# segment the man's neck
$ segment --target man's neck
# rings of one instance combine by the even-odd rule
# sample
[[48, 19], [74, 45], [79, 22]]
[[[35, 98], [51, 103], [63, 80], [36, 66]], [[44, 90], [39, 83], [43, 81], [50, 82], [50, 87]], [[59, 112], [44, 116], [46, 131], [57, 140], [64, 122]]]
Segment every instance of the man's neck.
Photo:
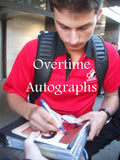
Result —
[[68, 50], [68, 52], [71, 56], [71, 61], [74, 62], [78, 62], [81, 57], [85, 51], [85, 47], [80, 50], [78, 52], [77, 50], [75, 51]]

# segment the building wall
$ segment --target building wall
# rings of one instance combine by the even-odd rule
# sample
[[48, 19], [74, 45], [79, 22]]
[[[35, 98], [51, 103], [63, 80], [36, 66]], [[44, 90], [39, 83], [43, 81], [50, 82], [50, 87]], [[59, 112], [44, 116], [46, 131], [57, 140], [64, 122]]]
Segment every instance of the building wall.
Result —
[[0, 22], [0, 81], [2, 78], [2, 28], [1, 19]]
[[35, 16], [26, 14], [24, 15], [17, 16], [13, 18], [8, 20], [7, 23], [7, 56], [7, 77], [9, 74], [16, 57], [22, 48], [25, 44], [26, 43], [31, 40], [35, 38], [37, 34], [40, 30], [44, 30], [45, 24], [45, 17], [43, 16]]
[[118, 38], [119, 36], [118, 43], [118, 48], [120, 51], [120, 23], [119, 25], [119, 29]]
[[55, 32], [56, 31], [53, 18], [47, 17], [45, 19], [45, 30], [51, 32]]
[[105, 29], [106, 21], [106, 17], [103, 15], [102, 15], [99, 21], [96, 26], [94, 33], [95, 34], [99, 36], [104, 39]]
[[114, 42], [118, 43], [119, 39], [119, 31], [120, 33], [119, 28], [119, 23], [116, 22], [108, 18], [106, 18], [106, 23], [105, 32], [105, 36], [104, 37], [105, 41], [110, 42], [108, 43]]

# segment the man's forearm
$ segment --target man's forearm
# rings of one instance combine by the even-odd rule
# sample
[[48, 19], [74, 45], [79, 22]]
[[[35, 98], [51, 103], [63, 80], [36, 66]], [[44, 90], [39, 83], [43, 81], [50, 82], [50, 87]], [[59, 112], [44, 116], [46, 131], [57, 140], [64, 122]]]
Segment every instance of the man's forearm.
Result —
[[32, 108], [33, 108], [37, 105], [30, 103], [28, 103], [24, 98], [17, 94], [13, 93], [7, 93], [7, 98], [8, 104], [12, 110], [16, 112], [18, 114], [22, 116], [27, 119], [29, 118], [29, 113], [31, 112]]
[[105, 109], [111, 114], [109, 115], [113, 115], [115, 113], [118, 108], [119, 103], [118, 90], [114, 91], [116, 92], [110, 93], [105, 93], [105, 95], [101, 108], [103, 109]]

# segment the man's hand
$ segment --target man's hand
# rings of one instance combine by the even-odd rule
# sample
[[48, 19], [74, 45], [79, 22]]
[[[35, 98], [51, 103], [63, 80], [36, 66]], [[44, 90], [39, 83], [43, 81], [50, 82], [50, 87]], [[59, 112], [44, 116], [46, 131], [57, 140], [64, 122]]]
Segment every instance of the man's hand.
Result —
[[42, 156], [40, 150], [36, 144], [34, 142], [35, 138], [39, 136], [40, 132], [39, 131], [37, 132], [32, 132], [24, 142], [25, 157], [26, 159], [37, 160], [48, 160], [46, 158]]
[[[90, 130], [88, 138], [88, 140], [93, 140], [95, 136], [98, 136], [101, 130], [106, 122], [107, 118], [108, 118], [106, 113], [103, 111], [93, 111], [89, 112], [86, 114], [79, 117], [78, 120], [80, 122], [88, 120], [90, 121]], [[109, 93], [105, 91], [105, 94], [104, 99], [102, 103], [101, 108], [106, 109], [109, 111], [110, 115], [113, 115], [117, 109], [118, 108], [119, 100], [118, 94], [118, 90], [115, 91], [110, 93]]]
[[[57, 121], [42, 107], [35, 104], [29, 103], [22, 97], [19, 95], [12, 93], [7, 93], [7, 98], [10, 108], [18, 114], [24, 117], [28, 120], [29, 120], [31, 126], [34, 130], [46, 132], [51, 131], [58, 131], [60, 126], [59, 125]], [[53, 111], [60, 121], [61, 121], [60, 114], [57, 113]]]
[[106, 113], [105, 113], [101, 111], [93, 111], [89, 112], [83, 115], [78, 118], [78, 121], [81, 122], [88, 120], [90, 121], [90, 130], [89, 135], [87, 139], [88, 140], [92, 141], [96, 135], [97, 136], [98, 136], [105, 123], [107, 119], [107, 117]]
[[[40, 106], [35, 106], [37, 107], [32, 108], [31, 112], [29, 114], [28, 120], [29, 120], [31, 127], [35, 130], [39, 130], [44, 132], [53, 131], [58, 131], [60, 126], [59, 125], [57, 121], [51, 116], [49, 112], [47, 112], [44, 108]], [[53, 111], [60, 121], [61, 121], [60, 115], [57, 113]]]

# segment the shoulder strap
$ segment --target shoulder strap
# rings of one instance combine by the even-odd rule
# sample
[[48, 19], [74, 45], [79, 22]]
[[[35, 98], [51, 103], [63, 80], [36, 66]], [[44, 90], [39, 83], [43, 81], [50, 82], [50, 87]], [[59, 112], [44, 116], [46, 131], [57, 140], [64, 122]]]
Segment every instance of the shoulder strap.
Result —
[[[55, 48], [56, 44], [55, 46], [57, 36], [56, 32], [51, 32], [49, 33], [42, 33], [39, 35], [38, 36], [38, 43], [37, 52], [36, 56], [35, 65], [38, 69], [35, 68], [35, 75], [33, 88], [35, 92], [32, 92], [31, 96], [30, 94], [30, 102], [34, 103], [35, 99], [37, 99], [40, 95], [41, 94], [43, 89], [43, 86], [46, 82], [46, 85], [50, 77], [52, 70], [51, 66], [50, 68], [50, 63], [53, 62], [55, 55]], [[36, 88], [37, 86], [37, 90], [36, 92]], [[42, 66], [42, 67], [39, 66], [43, 65]], [[41, 87], [42, 85], [42, 89]]]
[[98, 93], [99, 94], [101, 87], [103, 84], [104, 79], [108, 68], [108, 57], [107, 50], [103, 41], [101, 38], [95, 35], [93, 35], [92, 38], [92, 45], [93, 55], [95, 63], [95, 67], [98, 81], [99, 88]]

